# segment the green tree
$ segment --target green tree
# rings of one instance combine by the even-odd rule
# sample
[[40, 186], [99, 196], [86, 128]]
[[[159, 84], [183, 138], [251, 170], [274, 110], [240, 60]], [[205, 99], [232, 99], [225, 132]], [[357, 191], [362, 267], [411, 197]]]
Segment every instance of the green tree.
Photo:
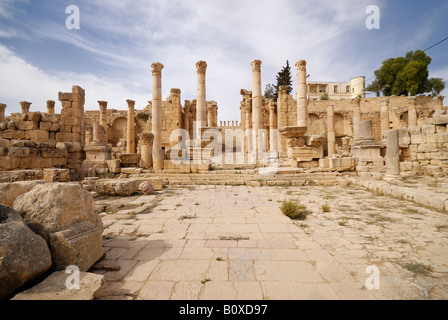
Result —
[[266, 99], [272, 99], [276, 101], [275, 92], [276, 91], [275, 86], [271, 84], [267, 84], [265, 88], [265, 93], [264, 95]]
[[275, 91], [274, 95], [275, 99], [273, 100], [277, 101], [278, 99], [278, 94], [280, 86], [289, 86], [288, 93], [289, 94], [293, 91], [292, 84], [291, 68], [289, 64], [289, 60], [287, 60], [287, 63], [278, 74], [276, 78], [277, 82], [277, 83], [275, 87]]
[[371, 92], [377, 93], [376, 94], [376, 96], [379, 97], [381, 97], [380, 96], [382, 89], [381, 85], [378, 79], [375, 79], [370, 85], [366, 87], [366, 91]]
[[439, 78], [430, 78], [428, 81], [428, 87], [426, 92], [432, 91], [432, 96], [437, 96], [445, 89], [446, 83], [443, 79]]
[[407, 52], [405, 57], [390, 58], [384, 61], [381, 68], [375, 71], [376, 80], [372, 83], [372, 87], [367, 88], [366, 90], [374, 92], [382, 91], [385, 96], [398, 95], [408, 95], [417, 96], [415, 95], [431, 92], [433, 93], [440, 92], [445, 88], [445, 84], [443, 80], [438, 78], [434, 79], [429, 79], [429, 74], [428, 67], [432, 60], [425, 52], [421, 50]]

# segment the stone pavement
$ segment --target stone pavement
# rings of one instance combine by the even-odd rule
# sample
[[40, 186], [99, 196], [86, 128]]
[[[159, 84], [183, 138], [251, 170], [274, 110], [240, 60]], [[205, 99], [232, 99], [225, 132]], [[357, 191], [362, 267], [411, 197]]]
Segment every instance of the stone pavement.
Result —
[[[96, 204], [110, 204], [102, 215], [105, 226], [104, 240], [105, 259], [97, 264], [94, 272], [105, 275], [106, 283], [98, 293], [96, 299], [113, 300], [254, 300], [393, 299], [407, 298], [394, 291], [397, 296], [391, 296], [389, 291], [365, 289], [367, 276], [365, 268], [370, 264], [360, 252], [363, 247], [354, 246], [348, 253], [355, 254], [354, 260], [346, 260], [329, 241], [334, 244], [347, 242], [334, 230], [335, 226], [344, 229], [350, 239], [351, 233], [338, 224], [336, 216], [332, 221], [322, 218], [318, 211], [321, 201], [309, 200], [313, 215], [303, 222], [293, 222], [280, 212], [281, 201], [294, 197], [294, 192], [302, 192], [301, 200], [305, 194], [300, 187], [283, 188], [279, 187], [215, 186], [200, 186], [196, 187], [169, 187], [156, 195], [102, 200]], [[330, 237], [325, 240], [325, 232], [309, 233], [310, 223], [331, 224]], [[380, 266], [396, 272], [396, 277], [403, 277], [403, 269], [394, 267], [390, 263]], [[310, 199], [325, 199], [320, 195], [310, 195]], [[121, 204], [112, 210], [113, 202]], [[120, 265], [120, 271], [111, 270]], [[389, 253], [386, 247], [381, 252]]]
[[[162, 198], [150, 214], [140, 213], [133, 219], [129, 219], [129, 212], [118, 212], [104, 219], [106, 227], [115, 228], [121, 235], [104, 242], [106, 257], [101, 263], [121, 266], [121, 271], [104, 272], [106, 284], [98, 295], [99, 299], [140, 299], [211, 300], [224, 299], [228, 300], [289, 299], [343, 299], [370, 298], [369, 294], [327, 251], [323, 249], [288, 218], [280, 212], [278, 203], [268, 199], [262, 189], [243, 187], [200, 187], [194, 190], [174, 189], [174, 195]], [[116, 220], [112, 225], [108, 227], [109, 220]], [[130, 216], [137, 214], [134, 209]], [[146, 210], [144, 204], [140, 209]]]

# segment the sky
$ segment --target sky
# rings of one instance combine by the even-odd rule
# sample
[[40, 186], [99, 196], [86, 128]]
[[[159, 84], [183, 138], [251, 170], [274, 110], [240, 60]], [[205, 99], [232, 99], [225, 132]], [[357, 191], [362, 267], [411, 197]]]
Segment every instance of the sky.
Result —
[[[152, 84], [151, 63], [156, 62], [164, 63], [162, 91], [164, 101], [169, 96], [171, 87], [182, 89], [181, 101], [196, 99], [196, 61], [207, 60], [207, 100], [218, 101], [220, 121], [240, 121], [240, 89], [252, 89], [251, 60], [262, 60], [262, 87], [275, 82], [276, 76], [288, 60], [292, 67], [293, 85], [296, 89], [296, 61], [304, 59], [308, 64], [309, 81], [335, 81], [347, 82], [354, 77], [364, 76], [372, 82], [373, 72], [381, 67], [382, 61], [392, 57], [404, 56], [408, 51], [427, 48], [448, 36], [448, 0], [411, 1], [399, 0], [210, 0], [0, 0], [0, 102], [8, 105], [6, 114], [20, 112], [20, 101], [32, 102], [31, 111], [46, 111], [46, 100], [57, 100], [56, 112], [60, 113], [61, 105], [58, 101], [58, 92], [71, 92], [72, 85], [78, 85], [86, 90], [86, 110], [99, 110], [98, 100], [108, 101], [110, 109], [127, 110], [127, 99], [136, 100], [136, 109], [142, 110], [152, 98]], [[433, 58], [430, 68], [430, 76], [448, 80], [448, 40], [426, 52]], [[369, 30], [365, 22], [371, 14], [365, 10], [372, 4], [380, 9], [380, 29]], [[66, 13], [67, 7], [75, 5], [79, 10], [79, 29], [67, 29], [66, 21], [73, 22], [71, 12]], [[448, 96], [446, 88], [442, 95]]]

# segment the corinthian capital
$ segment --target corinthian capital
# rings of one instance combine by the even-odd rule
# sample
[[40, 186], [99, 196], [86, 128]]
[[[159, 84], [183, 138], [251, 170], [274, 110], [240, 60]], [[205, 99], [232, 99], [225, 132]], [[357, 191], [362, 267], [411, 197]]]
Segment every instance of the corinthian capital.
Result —
[[161, 73], [164, 67], [164, 65], [160, 63], [153, 63], [151, 67], [152, 67], [152, 74], [155, 76], [161, 76]]
[[252, 70], [254, 72], [261, 72], [261, 67], [262, 61], [260, 60], [255, 60], [251, 62]]
[[298, 71], [306, 71], [306, 68], [307, 64], [305, 60], [301, 60], [297, 62], [296, 65], [295, 65]]
[[135, 101], [133, 100], [126, 100], [128, 104], [128, 108], [134, 108], [135, 105]]
[[199, 73], [204, 74], [206, 71], [207, 67], [207, 63], [204, 61], [198, 61], [196, 64], [198, 74]]

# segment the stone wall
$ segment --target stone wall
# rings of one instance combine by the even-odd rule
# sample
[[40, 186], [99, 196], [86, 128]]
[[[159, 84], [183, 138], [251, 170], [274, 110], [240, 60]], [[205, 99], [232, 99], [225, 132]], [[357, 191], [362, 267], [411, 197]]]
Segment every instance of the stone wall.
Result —
[[430, 123], [423, 126], [411, 127], [407, 130], [408, 136], [402, 134], [400, 144], [402, 148], [400, 168], [403, 174], [407, 175], [420, 174], [437, 177], [442, 177], [448, 174], [448, 132], [447, 128], [448, 120], [448, 116], [443, 117], [435, 117], [427, 121]]
[[85, 92], [81, 87], [74, 86], [71, 93], [59, 93], [59, 99], [62, 105], [62, 111], [60, 115], [26, 111], [21, 114], [13, 114], [0, 123], [0, 171], [52, 168], [64, 168], [71, 169], [71, 173], [75, 176], [85, 158], [84, 147], [85, 134], [84, 123], [84, 102]]

